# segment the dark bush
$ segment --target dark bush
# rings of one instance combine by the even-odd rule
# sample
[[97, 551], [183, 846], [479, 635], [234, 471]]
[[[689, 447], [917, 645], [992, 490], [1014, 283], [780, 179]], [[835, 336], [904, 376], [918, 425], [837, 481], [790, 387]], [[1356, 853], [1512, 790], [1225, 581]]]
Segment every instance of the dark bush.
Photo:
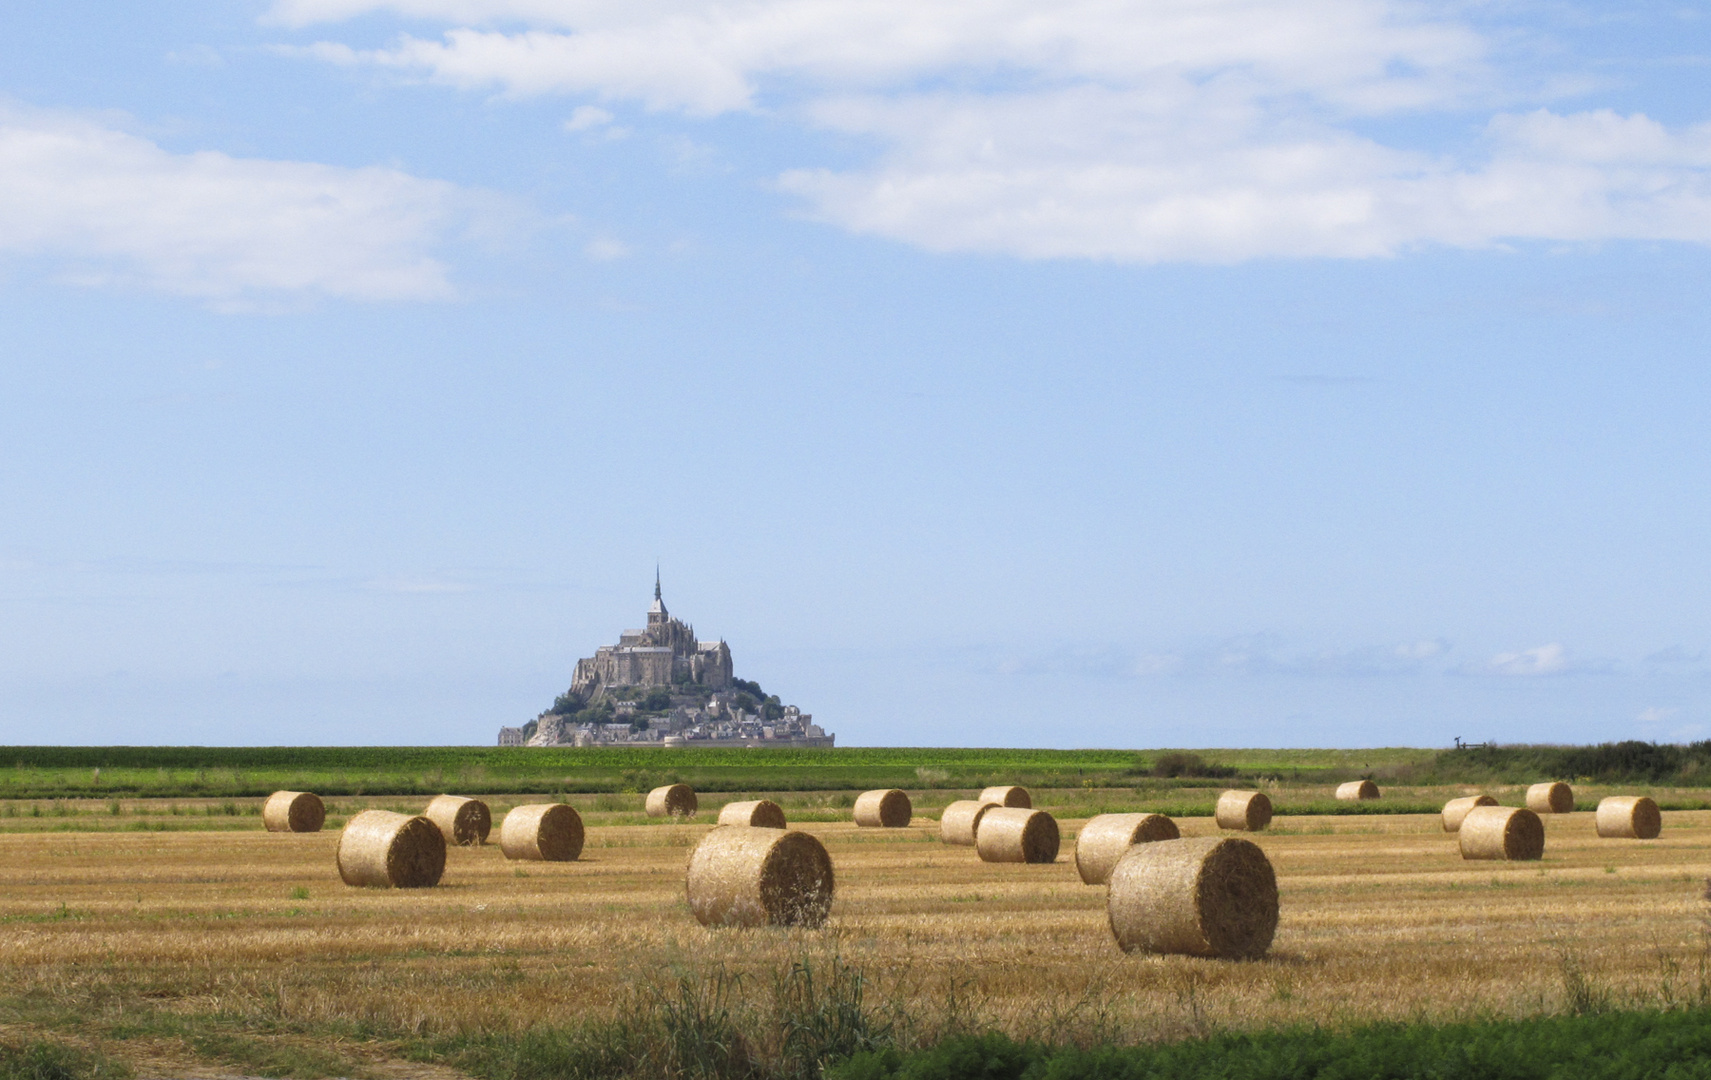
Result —
[[1156, 778], [1222, 778], [1234, 776], [1237, 771], [1232, 767], [1209, 764], [1196, 754], [1181, 752], [1171, 752], [1159, 756], [1154, 762], [1151, 771]]

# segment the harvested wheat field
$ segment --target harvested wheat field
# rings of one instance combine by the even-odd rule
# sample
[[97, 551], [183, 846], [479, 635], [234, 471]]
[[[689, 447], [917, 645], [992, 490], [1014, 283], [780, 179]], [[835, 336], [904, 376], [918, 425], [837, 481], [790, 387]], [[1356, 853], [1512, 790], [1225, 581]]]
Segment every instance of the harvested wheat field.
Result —
[[[1070, 853], [1079, 826], [1069, 793], [1036, 791], [1035, 804], [1061, 816], [1064, 853], [1049, 865], [981, 862], [972, 848], [942, 844], [933, 808], [902, 829], [860, 829], [850, 820], [794, 825], [822, 840], [836, 867], [836, 897], [825, 929], [704, 930], [685, 902], [686, 857], [713, 825], [584, 810], [587, 838], [579, 862], [508, 862], [497, 846], [450, 848], [439, 887], [414, 891], [344, 887], [333, 858], [340, 832], [266, 833], [257, 817], [243, 831], [0, 832], [0, 956], [9, 977], [0, 1019], [10, 1030], [79, 1031], [125, 1059], [194, 1075], [200, 1043], [185, 1032], [216, 1017], [253, 1017], [268, 1039], [314, 1044], [360, 1075], [424, 1075], [389, 1058], [404, 1038], [578, 1023], [620, 1012], [642, 985], [746, 971], [742, 993], [765, 994], [775, 971], [836, 956], [866, 973], [870, 1005], [895, 1007], [923, 1030], [968, 1022], [1038, 1037], [1134, 1040], [1281, 1023], [1521, 1015], [1562, 1010], [1588, 992], [1635, 1004], [1686, 996], [1703, 944], [1705, 878], [1711, 875], [1711, 811], [1667, 812], [1660, 840], [1618, 843], [1598, 839], [1589, 811], [1545, 816], [1545, 858], [1527, 863], [1466, 863], [1436, 814], [1280, 818], [1252, 839], [1275, 866], [1282, 912], [1269, 955], [1252, 963], [1122, 953], [1107, 923], [1105, 890], [1082, 885]], [[1211, 817], [1178, 819], [1184, 837], [1219, 836]], [[360, 805], [328, 806], [339, 824]]]

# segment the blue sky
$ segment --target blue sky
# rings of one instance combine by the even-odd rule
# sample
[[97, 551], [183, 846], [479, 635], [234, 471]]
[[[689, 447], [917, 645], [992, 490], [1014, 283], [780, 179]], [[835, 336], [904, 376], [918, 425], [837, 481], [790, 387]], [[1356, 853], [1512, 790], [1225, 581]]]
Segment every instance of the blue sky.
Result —
[[812, 712], [847, 744], [1114, 746], [1361, 745], [1711, 738], [1711, 370], [1711, 26], [1707, 4], [1408, 4], [1384, 0], [1155, 0], [1151, 2], [280, 0], [168, 6], [73, 3], [0, 15], [0, 735], [6, 743], [482, 743], [550, 703], [580, 657], [642, 618], [658, 560], [671, 610], [732, 645], [738, 671]]

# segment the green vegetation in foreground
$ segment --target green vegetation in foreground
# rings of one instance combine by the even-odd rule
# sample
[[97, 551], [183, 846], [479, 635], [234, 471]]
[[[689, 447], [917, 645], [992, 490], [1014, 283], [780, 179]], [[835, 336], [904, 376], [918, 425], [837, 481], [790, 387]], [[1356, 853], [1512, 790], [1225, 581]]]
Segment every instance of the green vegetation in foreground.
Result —
[[1446, 1023], [1381, 1023], [1330, 1031], [1316, 1027], [1215, 1033], [1158, 1043], [1119, 1045], [1120, 1033], [1095, 1017], [1074, 1036], [1052, 1027], [1058, 1045], [972, 1031], [955, 994], [913, 1010], [874, 996], [862, 970], [833, 955], [741, 977], [721, 967], [639, 983], [615, 1019], [534, 1028], [432, 1031], [368, 1021], [285, 1019], [269, 1002], [208, 1013], [185, 1011], [160, 998], [159, 989], [105, 984], [95, 994], [70, 995], [45, 987], [0, 1001], [0, 1021], [14, 1033], [0, 1043], [0, 1080], [127, 1080], [126, 1052], [175, 1049], [189, 1058], [254, 1075], [312, 1080], [376, 1075], [372, 1062], [401, 1060], [449, 1067], [482, 1080], [1146, 1080], [1623, 1080], [1711, 1078], [1711, 985], [1703, 981], [1669, 1008], [1621, 1006], [1616, 992], [1565, 977], [1567, 1015]]
[[1077, 1048], [1018, 1043], [1001, 1034], [957, 1037], [909, 1055], [890, 1049], [863, 1052], [826, 1070], [826, 1080], [1221, 1080], [1595, 1080], [1711, 1078], [1711, 1010], [1695, 1009], [1676, 1012], [1645, 1011], [1440, 1025], [1387, 1024], [1334, 1033], [1316, 1029], [1228, 1035], [1157, 1046]]
[[1041, 788], [1132, 788], [1142, 790], [1268, 782], [1290, 786], [1327, 784], [1369, 776], [1383, 785], [1520, 784], [1555, 778], [1580, 783], [1644, 783], [1711, 789], [1711, 741], [1682, 746], [1628, 742], [1586, 747], [1522, 746], [1435, 750], [1406, 748], [1355, 750], [1067, 750], [884, 748], [801, 749], [688, 747], [682, 748], [315, 747], [229, 748], [179, 747], [0, 747], [0, 800], [97, 797], [194, 798], [256, 797], [285, 787], [312, 790], [326, 796], [431, 795], [454, 787], [495, 795], [643, 792], [661, 783], [685, 781], [703, 792], [845, 791], [881, 787], [933, 790], [969, 789], [1002, 782]]

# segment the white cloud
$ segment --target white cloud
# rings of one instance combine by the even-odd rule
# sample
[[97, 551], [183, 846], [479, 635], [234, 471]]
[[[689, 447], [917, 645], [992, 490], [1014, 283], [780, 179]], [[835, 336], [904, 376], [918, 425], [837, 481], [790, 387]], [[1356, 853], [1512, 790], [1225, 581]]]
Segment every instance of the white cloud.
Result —
[[[1224, 262], [1266, 257], [1384, 257], [1425, 245], [1484, 247], [1512, 241], [1711, 240], [1711, 126], [1670, 129], [1643, 115], [1513, 108], [1548, 101], [1573, 74], [1508, 71], [1496, 44], [1520, 35], [1514, 26], [1481, 33], [1456, 9], [1388, 0], [989, 0], [636, 0], [277, 0], [271, 18], [296, 27], [378, 11], [450, 24], [437, 40], [405, 34], [388, 47], [360, 51], [333, 41], [315, 47], [316, 55], [509, 96], [581, 94], [698, 116], [760, 111], [865, 141], [875, 151], [864, 165], [786, 169], [777, 182], [821, 221], [939, 251], [990, 252], [1037, 258]], [[1454, 117], [1484, 108], [1483, 136], [1450, 150], [1377, 134], [1387, 117]]]
[[1521, 651], [1502, 653], [1493, 656], [1485, 667], [1485, 672], [1493, 675], [1525, 677], [1565, 674], [1570, 668], [1565, 648], [1559, 643], [1552, 643]]
[[1450, 648], [1449, 642], [1441, 638], [1405, 643], [1397, 646], [1391, 651], [1400, 660], [1417, 662], [1432, 659], [1445, 654]]
[[625, 257], [631, 253], [630, 247], [621, 241], [614, 238], [596, 238], [585, 245], [584, 252], [589, 258], [598, 261], [609, 261]]
[[608, 124], [615, 118], [611, 112], [595, 106], [582, 106], [575, 109], [570, 117], [563, 125], [566, 131], [574, 132], [587, 130]]
[[59, 278], [84, 284], [133, 284], [227, 304], [314, 294], [368, 300], [442, 299], [453, 294], [446, 267], [432, 252], [457, 230], [499, 218], [493, 198], [385, 168], [344, 168], [310, 163], [236, 158], [217, 152], [174, 154], [145, 139], [77, 115], [0, 105], [0, 255], [40, 260]]

